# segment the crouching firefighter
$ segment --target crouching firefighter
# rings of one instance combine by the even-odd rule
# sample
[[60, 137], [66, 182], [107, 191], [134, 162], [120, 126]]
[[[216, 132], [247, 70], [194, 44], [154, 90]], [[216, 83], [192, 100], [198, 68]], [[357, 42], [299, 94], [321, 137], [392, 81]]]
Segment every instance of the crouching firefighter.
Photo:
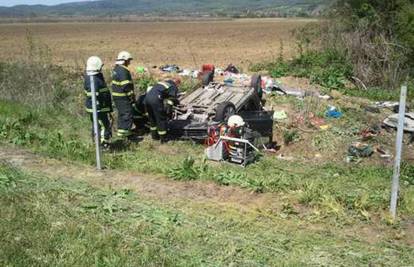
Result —
[[[99, 57], [93, 56], [88, 59], [86, 69], [86, 73], [84, 77], [84, 86], [86, 97], [85, 104], [86, 110], [90, 115], [91, 120], [93, 123], [93, 113], [92, 100], [91, 85], [90, 76], [94, 76], [93, 77], [94, 86], [96, 91], [98, 123], [98, 127], [100, 134], [101, 139], [101, 143], [104, 148], [108, 148], [112, 136], [111, 125], [109, 117], [111, 112], [113, 112], [111, 94], [109, 89], [104, 79], [102, 72], [103, 62]], [[94, 136], [94, 129], [92, 125], [92, 136]]]
[[131, 74], [128, 68], [132, 59], [131, 54], [125, 51], [119, 53], [116, 61], [116, 65], [113, 70], [112, 75], [112, 94], [116, 107], [118, 111], [118, 127], [117, 136], [130, 139], [134, 138], [132, 130], [133, 122], [133, 107], [135, 100], [134, 87]]
[[167, 142], [168, 118], [168, 111], [173, 106], [178, 104], [178, 88], [181, 82], [178, 78], [174, 80], [168, 80], [164, 82], [160, 82], [153, 86], [147, 93], [145, 99], [145, 105], [148, 115], [149, 123], [150, 125], [151, 135], [154, 140], [159, 140], [163, 143]]

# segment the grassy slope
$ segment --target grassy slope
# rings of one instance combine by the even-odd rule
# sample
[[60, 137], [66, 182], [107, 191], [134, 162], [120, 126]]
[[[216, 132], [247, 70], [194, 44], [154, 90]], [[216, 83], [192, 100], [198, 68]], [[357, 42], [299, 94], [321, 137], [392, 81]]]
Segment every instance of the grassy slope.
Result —
[[[28, 261], [42, 259], [42, 255], [61, 255], [56, 259], [51, 256], [48, 261], [62, 260], [62, 265], [71, 265], [71, 261], [86, 260], [78, 265], [91, 265], [92, 258], [78, 259], [71, 252], [87, 253], [87, 247], [92, 247], [94, 264], [106, 265], [100, 261], [127, 261], [139, 254], [145, 264], [150, 260], [159, 264], [198, 265], [202, 264], [223, 265], [239, 260], [248, 265], [250, 259], [256, 263], [278, 261], [300, 265], [302, 261], [320, 263], [332, 261], [336, 264], [356, 265], [370, 262], [377, 263], [390, 261], [397, 257], [396, 250], [401, 250], [401, 266], [410, 260], [410, 250], [403, 244], [407, 241], [404, 234], [397, 234], [401, 242], [392, 237], [385, 237], [372, 245], [358, 238], [358, 228], [348, 237], [341, 231], [354, 225], [368, 228], [372, 225], [385, 227], [385, 232], [394, 230], [386, 225], [391, 172], [390, 168], [376, 165], [345, 165], [339, 161], [313, 163], [300, 156], [292, 162], [278, 160], [273, 156], [265, 156], [257, 163], [244, 169], [232, 165], [207, 163], [203, 159], [203, 147], [184, 142], [177, 142], [163, 146], [148, 140], [122, 151], [105, 154], [105, 164], [111, 168], [166, 175], [174, 179], [212, 180], [222, 185], [235, 185], [259, 192], [275, 192], [283, 199], [283, 214], [269, 218], [245, 217], [230, 210], [222, 210], [193, 203], [184, 203], [178, 207], [149, 202], [143, 205], [156, 207], [144, 213], [149, 219], [147, 236], [138, 237], [126, 235], [130, 230], [128, 222], [134, 221], [134, 211], [130, 209], [124, 213], [114, 212], [104, 207], [91, 209], [102, 213], [88, 213], [88, 208], [71, 202], [70, 192], [80, 185], [68, 185], [68, 191], [58, 180], [51, 190], [41, 191], [41, 186], [30, 185], [31, 199], [24, 198], [30, 191], [22, 193], [19, 198], [2, 194], [6, 207], [12, 205], [13, 209], [1, 211], [2, 226], [0, 230], [11, 234], [15, 223], [27, 236], [24, 243], [30, 248], [24, 251], [17, 248], [22, 245], [16, 240], [8, 238], [8, 242], [17, 242], [0, 255], [11, 255], [7, 262], [20, 259]], [[85, 114], [78, 114], [82, 107], [82, 91], [79, 77], [43, 64], [0, 64], [1, 96], [10, 100], [0, 102], [0, 142], [22, 146], [51, 157], [93, 164], [93, 148], [90, 138], [90, 122]], [[366, 126], [368, 122], [361, 110], [348, 105], [351, 100], [337, 105], [344, 108], [345, 116], [336, 122], [330, 122], [334, 126], [328, 131], [319, 133], [309, 147], [321, 153], [330, 153], [343, 158], [343, 146], [353, 140], [356, 127]], [[414, 167], [407, 164], [403, 169], [400, 210], [401, 218], [406, 222], [412, 220], [414, 213]], [[158, 219], [156, 210], [177, 212], [187, 220], [186, 228], [175, 229], [163, 215]], [[107, 200], [118, 202], [110, 197], [111, 193], [101, 193], [90, 188], [94, 192], [90, 196], [84, 191], [74, 196], [81, 198], [80, 202], [103, 203]], [[276, 99], [268, 100], [279, 106], [284, 105], [286, 101], [302, 110], [307, 109], [313, 110], [314, 104], [288, 98]], [[25, 223], [23, 214], [32, 212], [43, 224]], [[59, 220], [52, 216], [62, 217], [65, 225], [71, 226], [49, 231], [51, 225]], [[316, 231], [312, 228], [320, 223], [324, 230]], [[397, 224], [393, 225], [400, 233], [405, 230]], [[13, 212], [22, 204], [18, 217]], [[22, 253], [29, 256], [13, 257], [15, 253]], [[238, 240], [236, 233], [240, 233], [245, 241]], [[70, 216], [66, 218], [60, 213], [67, 211]], [[110, 229], [109, 234], [101, 233], [102, 229]], [[65, 243], [68, 247], [57, 246], [58, 242]], [[165, 234], [157, 239], [157, 232]], [[207, 215], [199, 212], [208, 209]], [[212, 222], [205, 220], [212, 215]], [[135, 204], [142, 203], [136, 197]], [[144, 240], [145, 247], [138, 246]], [[280, 221], [281, 216], [289, 219]], [[37, 235], [29, 235], [32, 230]], [[179, 247], [183, 252], [175, 252]], [[79, 225], [80, 220], [86, 229]], [[191, 233], [200, 233], [200, 237]]]
[[[351, 224], [355, 221], [376, 221], [378, 216], [386, 219], [386, 212], [388, 205], [391, 170], [369, 165], [361, 167], [339, 163], [331, 163], [313, 164], [299, 161], [289, 162], [281, 161], [272, 156], [265, 156], [257, 163], [245, 169], [227, 164], [211, 164], [203, 160], [203, 147], [199, 145], [192, 145], [187, 142], [179, 142], [162, 146], [149, 140], [146, 140], [140, 144], [131, 146], [127, 150], [104, 154], [105, 164], [108, 168], [130, 170], [146, 173], [166, 175], [174, 179], [190, 179], [212, 180], [223, 185], [234, 185], [258, 192], [274, 192], [284, 195], [288, 209], [302, 204], [312, 209], [311, 217], [313, 221], [329, 220], [342, 225]], [[87, 118], [71, 115], [61, 110], [34, 110], [3, 101], [0, 110], [0, 135], [3, 142], [25, 146], [51, 157], [77, 161], [93, 164], [94, 158], [92, 143], [88, 140], [90, 123]], [[412, 217], [414, 210], [413, 166], [404, 165], [402, 178], [403, 184], [401, 196], [400, 210], [403, 217]], [[188, 163], [195, 159], [194, 164]]]
[[387, 235], [397, 231], [390, 229], [383, 233], [381, 240], [377, 242], [366, 240], [355, 233], [345, 233], [341, 227], [311, 225], [293, 215], [286, 218], [252, 212], [240, 213], [231, 207], [223, 208], [212, 207], [205, 203], [184, 203], [176, 202], [162, 203], [142, 198], [127, 190], [93, 188], [83, 183], [66, 181], [53, 178], [31, 176], [7, 165], [0, 164], [0, 203], [2, 207], [0, 219], [0, 265], [5, 266], [170, 266], [270, 266], [280, 265], [293, 266], [316, 265], [334, 266], [345, 265], [349, 266], [374, 265], [407, 265], [413, 262], [413, 248], [390, 239]]

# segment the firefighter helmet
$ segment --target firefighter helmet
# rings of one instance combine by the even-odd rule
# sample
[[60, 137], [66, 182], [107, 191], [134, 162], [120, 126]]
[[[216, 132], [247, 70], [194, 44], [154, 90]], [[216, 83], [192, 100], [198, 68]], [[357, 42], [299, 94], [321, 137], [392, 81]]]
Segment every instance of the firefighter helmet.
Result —
[[87, 60], [87, 64], [86, 69], [87, 73], [93, 75], [98, 73], [101, 72], [103, 65], [104, 65], [102, 61], [99, 57], [95, 56], [92, 56]]
[[123, 51], [119, 53], [117, 57], [116, 63], [120, 63], [121, 64], [125, 62], [126, 61], [131, 60], [133, 59], [131, 54], [130, 53], [126, 51]]
[[228, 121], [228, 126], [231, 127], [241, 127], [245, 125], [245, 122], [241, 116], [238, 115], [234, 115], [230, 117]]

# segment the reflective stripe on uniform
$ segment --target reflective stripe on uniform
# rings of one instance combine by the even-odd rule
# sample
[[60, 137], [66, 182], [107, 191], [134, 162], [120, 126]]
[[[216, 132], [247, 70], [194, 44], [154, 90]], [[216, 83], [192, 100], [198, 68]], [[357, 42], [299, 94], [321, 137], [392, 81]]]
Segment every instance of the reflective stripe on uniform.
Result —
[[173, 106], [174, 104], [174, 102], [172, 100], [168, 99], [166, 100], [168, 101], [166, 101], [168, 105], [169, 105]]
[[119, 97], [125, 97], [133, 95], [134, 93], [135, 92], [131, 91], [127, 93], [122, 93], [114, 92], [113, 91], [112, 96]]
[[171, 87], [171, 85], [167, 83], [163, 82], [159, 82], [158, 84], [162, 85], [162, 86], [166, 88], [164, 89], [167, 89]]
[[157, 129], [157, 127], [150, 127], [151, 132], [152, 131], [156, 131]]
[[123, 80], [125, 81], [112, 81], [112, 84], [119, 86], [123, 86], [128, 84], [132, 84], [132, 81], [128, 80]]
[[158, 134], [161, 135], [166, 135], [167, 133], [167, 131], [158, 131]]
[[[103, 108], [99, 110], [96, 111], [101, 112], [110, 112], [111, 111], [110, 108]], [[90, 109], [86, 108], [86, 110], [87, 112], [92, 113], [93, 111], [93, 109]]]
[[[100, 95], [99, 94], [99, 93], [110, 92], [109, 88], [103, 88], [97, 91], [96, 92], [96, 96]], [[92, 92], [87, 91], [85, 90], [86, 97], [87, 96], [92, 96]]]
[[100, 126], [100, 130], [101, 142], [105, 141], [105, 128], [103, 123], [102, 120], [98, 120], [98, 122]]
[[119, 129], [117, 131], [117, 136], [120, 137], [126, 137], [131, 135], [133, 133], [129, 130]]

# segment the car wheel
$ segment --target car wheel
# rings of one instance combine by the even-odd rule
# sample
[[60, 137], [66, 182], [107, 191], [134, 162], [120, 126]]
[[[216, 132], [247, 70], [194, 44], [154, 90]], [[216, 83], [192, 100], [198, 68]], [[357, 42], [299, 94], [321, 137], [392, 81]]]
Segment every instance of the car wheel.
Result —
[[230, 117], [235, 114], [236, 114], [236, 109], [233, 103], [229, 102], [223, 102], [218, 105], [216, 109], [216, 114], [214, 120], [218, 122], [227, 122]]
[[214, 72], [210, 71], [205, 73], [202, 76], [202, 85], [205, 86], [209, 85], [212, 81], [213, 83], [214, 77]]
[[256, 74], [257, 75], [253, 75], [251, 79], [251, 87], [255, 89], [259, 96], [261, 98], [263, 94], [262, 87], [262, 81], [261, 76]]

